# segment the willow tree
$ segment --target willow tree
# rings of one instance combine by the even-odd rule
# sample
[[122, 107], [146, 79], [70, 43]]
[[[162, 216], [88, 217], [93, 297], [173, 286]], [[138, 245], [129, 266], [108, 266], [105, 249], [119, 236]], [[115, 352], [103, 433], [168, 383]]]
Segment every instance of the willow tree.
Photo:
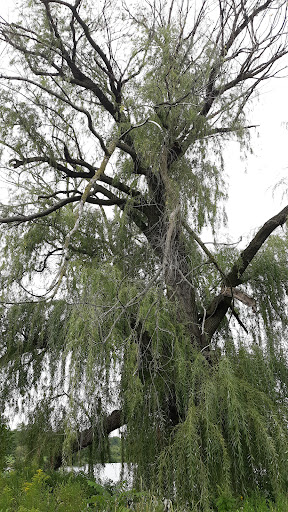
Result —
[[[95, 452], [105, 450], [107, 434], [125, 424], [125, 458], [136, 463], [135, 478], [179, 501], [205, 509], [218, 488], [244, 494], [257, 487], [273, 495], [287, 487], [287, 363], [285, 354], [288, 272], [285, 228], [288, 206], [265, 223], [242, 252], [215, 236], [225, 218], [224, 203], [227, 191], [224, 178], [222, 150], [227, 139], [235, 136], [244, 149], [249, 143], [249, 126], [244, 113], [262, 81], [276, 75], [287, 52], [286, 1], [205, 0], [190, 7], [188, 1], [128, 3], [51, 0], [30, 0], [20, 8], [17, 23], [1, 22], [2, 55], [6, 69], [1, 72], [1, 108], [0, 115], [3, 177], [10, 186], [9, 199], [1, 208], [1, 336], [2, 408], [18, 411], [20, 399], [34, 434], [35, 453], [39, 455], [44, 434], [64, 430], [63, 455], [91, 444]], [[202, 230], [208, 228], [218, 243], [208, 248], [201, 239]]]

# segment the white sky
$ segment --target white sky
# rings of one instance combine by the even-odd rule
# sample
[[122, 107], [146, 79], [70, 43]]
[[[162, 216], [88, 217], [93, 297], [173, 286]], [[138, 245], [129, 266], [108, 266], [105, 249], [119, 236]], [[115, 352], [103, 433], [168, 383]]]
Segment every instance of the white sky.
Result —
[[[259, 125], [257, 129], [251, 129], [251, 145], [254, 152], [245, 161], [241, 161], [238, 143], [230, 143], [225, 153], [226, 171], [229, 176], [229, 199], [227, 208], [229, 231], [236, 239], [243, 235], [248, 235], [272, 216], [279, 212], [288, 201], [285, 193], [286, 187], [283, 185], [273, 192], [274, 187], [282, 178], [286, 179], [288, 164], [288, 126], [288, 103], [287, 99], [288, 78], [271, 79], [261, 86], [259, 99], [255, 100], [253, 110], [250, 114], [249, 123]], [[288, 67], [288, 57], [286, 61]]]

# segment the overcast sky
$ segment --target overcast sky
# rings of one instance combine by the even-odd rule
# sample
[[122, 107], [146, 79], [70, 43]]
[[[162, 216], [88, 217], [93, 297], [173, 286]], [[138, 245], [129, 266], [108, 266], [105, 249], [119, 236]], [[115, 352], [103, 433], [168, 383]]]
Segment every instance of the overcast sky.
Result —
[[[225, 154], [226, 167], [229, 178], [229, 198], [227, 209], [230, 231], [234, 236], [247, 235], [252, 230], [261, 225], [273, 215], [280, 211], [288, 201], [285, 193], [288, 183], [280, 187], [273, 193], [274, 186], [281, 180], [286, 179], [288, 166], [288, 103], [287, 99], [288, 83], [288, 78], [271, 79], [261, 86], [259, 99], [255, 100], [253, 110], [250, 114], [250, 122], [260, 126], [256, 129], [251, 130], [251, 142], [253, 154], [248, 156], [247, 161], [241, 161], [238, 143], [230, 143]], [[288, 57], [286, 61], [288, 67]]]

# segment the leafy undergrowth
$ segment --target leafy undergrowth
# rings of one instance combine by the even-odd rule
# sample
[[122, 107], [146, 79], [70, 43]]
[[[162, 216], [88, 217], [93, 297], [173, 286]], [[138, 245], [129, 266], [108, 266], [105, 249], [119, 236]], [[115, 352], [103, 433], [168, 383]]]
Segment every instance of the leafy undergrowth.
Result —
[[277, 500], [275, 501], [270, 500], [262, 496], [257, 493], [253, 496], [245, 498], [241, 496], [237, 498], [232, 497], [229, 495], [222, 494], [215, 502], [215, 510], [218, 512], [288, 512], [288, 497], [283, 496], [279, 496]]
[[[108, 484], [103, 486], [81, 474], [54, 473], [48, 474], [39, 469], [32, 471], [30, 467], [23, 470], [0, 473], [0, 512], [83, 512], [88, 510], [102, 512], [194, 512], [174, 504], [169, 500], [161, 499], [145, 491], [127, 490], [125, 482], [117, 485]], [[211, 507], [211, 512], [288, 512], [288, 497], [281, 496], [274, 502], [259, 495], [247, 498], [240, 497], [234, 498], [228, 495], [221, 494]]]

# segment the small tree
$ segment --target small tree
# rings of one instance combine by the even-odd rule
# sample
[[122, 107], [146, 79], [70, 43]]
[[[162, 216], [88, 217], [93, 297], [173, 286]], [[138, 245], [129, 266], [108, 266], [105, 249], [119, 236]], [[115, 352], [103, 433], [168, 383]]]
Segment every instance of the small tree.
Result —
[[260, 83], [278, 73], [280, 60], [287, 54], [286, 2], [221, 0], [216, 4], [207, 0], [190, 9], [189, 2], [171, 0], [166, 6], [157, 0], [143, 5], [104, 1], [97, 4], [81, 1], [33, 0], [19, 10], [19, 20], [14, 23], [1, 22], [1, 41], [11, 57], [8, 71], [1, 74], [1, 139], [5, 178], [11, 186], [9, 205], [2, 205], [2, 302], [1, 355], [3, 380], [2, 403], [22, 395], [30, 411], [30, 421], [39, 426], [43, 442], [45, 431], [66, 429], [63, 454], [93, 444], [95, 451], [105, 451], [107, 434], [126, 423], [126, 458], [137, 463], [135, 478], [185, 503], [207, 510], [217, 487], [243, 493], [257, 487], [274, 495], [287, 487], [287, 363], [284, 352], [286, 329], [286, 292], [288, 281], [286, 232], [274, 232], [287, 221], [288, 206], [263, 225], [243, 252], [233, 246], [217, 244], [212, 251], [200, 240], [203, 228], [210, 228], [214, 236], [225, 217], [223, 206], [226, 195], [222, 153], [227, 138], [236, 137], [245, 149], [249, 143], [249, 128], [244, 114]]

